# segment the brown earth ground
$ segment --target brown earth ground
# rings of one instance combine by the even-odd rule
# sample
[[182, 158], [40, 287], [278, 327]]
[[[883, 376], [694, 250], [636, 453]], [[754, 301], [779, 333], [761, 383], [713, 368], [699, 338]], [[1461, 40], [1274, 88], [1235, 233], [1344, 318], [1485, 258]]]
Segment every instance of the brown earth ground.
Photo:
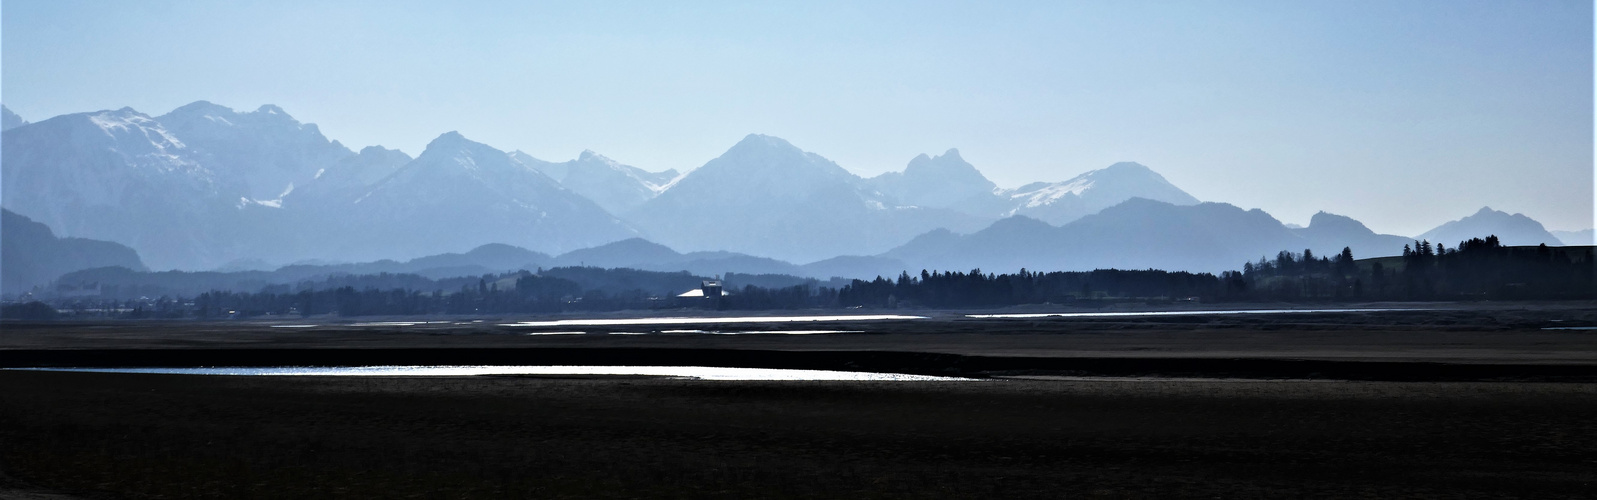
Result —
[[[444, 378], [239, 377], [0, 371], [0, 496], [65, 494], [91, 498], [330, 498], [673, 497], [677, 498], [1370, 497], [1580, 498], [1597, 491], [1597, 384], [1586, 382], [1358, 382], [1327, 380], [1078, 380], [992, 379], [964, 382], [732, 382], [631, 378], [448, 377]], [[86, 350], [408, 349], [445, 351], [456, 348], [663, 349], [938, 353], [1001, 358], [1184, 360], [1382, 360], [1471, 366], [1556, 367], [1588, 371], [1597, 365], [1597, 331], [1544, 329], [1597, 325], [1597, 306], [1566, 304], [1435, 305], [1430, 311], [1084, 319], [980, 320], [943, 312], [926, 321], [784, 325], [724, 325], [729, 329], [840, 329], [864, 333], [819, 335], [605, 335], [616, 329], [582, 328], [588, 335], [537, 336], [499, 323], [532, 318], [450, 318], [465, 325], [361, 326], [331, 320], [306, 329], [271, 328], [270, 322], [76, 322], [5, 325], [0, 335], [0, 364], [27, 365], [26, 353]], [[627, 327], [625, 331], [723, 328], [714, 324], [686, 327]]]

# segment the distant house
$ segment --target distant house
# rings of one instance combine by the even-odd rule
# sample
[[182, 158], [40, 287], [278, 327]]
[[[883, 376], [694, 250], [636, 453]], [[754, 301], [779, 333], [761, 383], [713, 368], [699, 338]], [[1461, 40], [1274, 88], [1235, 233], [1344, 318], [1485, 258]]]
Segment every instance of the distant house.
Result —
[[724, 288], [721, 282], [717, 280], [706, 280], [701, 282], [701, 287], [687, 291], [676, 296], [679, 298], [688, 299], [718, 297], [730, 295]]
[[701, 287], [676, 295], [678, 302], [685, 306], [696, 307], [718, 307], [721, 302], [721, 298], [730, 295], [724, 288], [720, 280], [706, 280], [701, 282]]

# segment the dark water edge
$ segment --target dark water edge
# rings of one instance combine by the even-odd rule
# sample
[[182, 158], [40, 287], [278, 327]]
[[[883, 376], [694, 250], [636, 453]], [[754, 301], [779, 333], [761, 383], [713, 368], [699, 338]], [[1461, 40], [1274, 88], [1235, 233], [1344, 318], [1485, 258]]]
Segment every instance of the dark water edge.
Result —
[[470, 365], [509, 366], [546, 365], [606, 366], [691, 366], [872, 372], [977, 378], [999, 376], [1140, 377], [1342, 380], [1375, 381], [1490, 381], [1597, 382], [1597, 364], [1461, 363], [1401, 361], [1245, 358], [1119, 357], [1048, 357], [967, 355], [940, 353], [878, 351], [807, 351], [726, 349], [628, 348], [479, 348], [283, 349], [257, 348], [249, 349], [0, 350], [0, 368], [136, 368], [325, 366], [330, 367], [379, 366], [447, 366]]

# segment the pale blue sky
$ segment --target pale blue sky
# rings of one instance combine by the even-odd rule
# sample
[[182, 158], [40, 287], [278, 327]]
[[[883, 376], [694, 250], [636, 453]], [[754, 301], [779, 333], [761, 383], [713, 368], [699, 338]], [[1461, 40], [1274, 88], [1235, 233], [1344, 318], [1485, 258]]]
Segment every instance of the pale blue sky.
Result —
[[154, 116], [200, 98], [243, 110], [274, 103], [354, 149], [377, 143], [415, 154], [436, 135], [452, 130], [502, 149], [520, 149], [548, 160], [570, 159], [586, 148], [649, 170], [696, 168], [751, 132], [780, 136], [864, 176], [902, 168], [911, 157], [955, 148], [1001, 186], [1062, 179], [1121, 160], [1145, 163], [1200, 199], [1265, 209], [1284, 221], [1303, 223], [1318, 209], [1353, 216], [1380, 232], [1413, 235], [1486, 206], [1535, 217], [1554, 230], [1593, 226], [1593, 10], [1591, 1], [1466, 2], [1457, 0], [1145, 2], [402, 2], [266, 1], [262, 2], [6, 0], [1, 8], [0, 101], [30, 121], [64, 113], [131, 106]]

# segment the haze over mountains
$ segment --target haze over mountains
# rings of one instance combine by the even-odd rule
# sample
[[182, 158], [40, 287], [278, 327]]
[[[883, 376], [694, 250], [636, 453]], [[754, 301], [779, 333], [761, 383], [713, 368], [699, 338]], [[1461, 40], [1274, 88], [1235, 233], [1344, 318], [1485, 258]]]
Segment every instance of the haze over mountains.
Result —
[[884, 251], [920, 233], [940, 227], [973, 231], [991, 220], [949, 210], [906, 205], [870, 189], [865, 181], [820, 155], [803, 151], [780, 138], [750, 134], [721, 156], [677, 180], [673, 186], [624, 216], [638, 225], [642, 235], [660, 243], [685, 250], [728, 250], [805, 263], [842, 254], [869, 254]]
[[624, 213], [636, 208], [657, 195], [673, 180], [679, 175], [674, 169], [661, 172], [648, 172], [638, 168], [621, 164], [592, 151], [585, 150], [574, 160], [557, 163], [540, 160], [520, 151], [510, 152], [514, 159], [543, 173], [570, 190], [593, 201], [611, 213]]
[[868, 186], [887, 196], [909, 205], [922, 207], [951, 209], [971, 215], [984, 216], [1000, 213], [1007, 208], [999, 194], [999, 188], [960, 156], [957, 149], [949, 149], [943, 155], [933, 156], [922, 154], [912, 159], [903, 172], [886, 172], [868, 180]]
[[1597, 236], [1592, 228], [1578, 231], [1549, 231], [1555, 236], [1566, 246], [1574, 246], [1597, 245]]
[[1458, 220], [1447, 222], [1418, 236], [1419, 239], [1450, 244], [1483, 234], [1496, 234], [1503, 245], [1538, 245], [1543, 244], [1558, 246], [1564, 244], [1561, 240], [1549, 232], [1538, 222], [1522, 214], [1511, 214], [1484, 207], [1476, 213]]
[[338, 243], [338, 248], [316, 252], [353, 260], [419, 256], [468, 249], [485, 243], [505, 243], [541, 251], [562, 251], [597, 245], [637, 234], [632, 228], [590, 200], [560, 186], [558, 182], [502, 152], [449, 131], [433, 141], [415, 159], [368, 188], [367, 192], [344, 206], [347, 215], [317, 214], [319, 220], [343, 222], [347, 226], [335, 229], [349, 236]]
[[201, 157], [151, 117], [128, 108], [119, 110], [65, 115], [4, 131], [0, 160], [0, 197], [5, 207], [41, 223], [66, 236], [113, 241], [133, 247], [155, 268], [202, 267], [218, 264], [237, 242], [235, 231], [258, 205], [244, 202], [239, 182], [223, 179], [217, 171], [199, 162]]
[[1058, 227], [1024, 216], [1009, 217], [973, 234], [959, 235], [945, 231], [929, 233], [885, 254], [902, 262], [924, 263], [938, 269], [1076, 269], [1079, 262], [1092, 262], [1100, 268], [1141, 269], [1153, 268], [1213, 272], [1236, 269], [1244, 262], [1274, 255], [1281, 250], [1310, 250], [1323, 255], [1335, 254], [1345, 246], [1353, 247], [1356, 256], [1388, 255], [1410, 240], [1401, 237], [1377, 235], [1350, 218], [1321, 213], [1308, 228], [1291, 229], [1261, 210], [1245, 210], [1223, 203], [1180, 205], [1140, 198], [1134, 198]]
[[10, 109], [0, 105], [0, 130], [6, 130], [29, 123], [11, 111]]
[[[861, 277], [918, 269], [1081, 270], [1109, 267], [1220, 271], [1285, 250], [1333, 254], [1347, 245], [1360, 257], [1396, 254], [1415, 238], [1376, 234], [1352, 218], [1318, 213], [1307, 228], [1289, 227], [1260, 210], [1245, 210], [1222, 203], [1202, 203], [1146, 166], [1126, 161], [1058, 182], [1038, 182], [1011, 189], [997, 187], [955, 150], [912, 158], [904, 170], [863, 179], [829, 160], [776, 137], [752, 134], [689, 173], [651, 172], [586, 151], [569, 161], [553, 162], [475, 142], [455, 132], [443, 133], [416, 156], [372, 145], [355, 152], [272, 104], [245, 113], [200, 100], [155, 118], [130, 108], [59, 116], [31, 124], [4, 109], [0, 204], [63, 235], [131, 246], [152, 269], [270, 268], [299, 261], [400, 262], [488, 247], [529, 260], [516, 265], [595, 265], [644, 269]], [[1507, 244], [1560, 243], [1530, 218], [1485, 209], [1419, 237], [1452, 245], [1463, 239], [1497, 233]], [[460, 267], [501, 271], [468, 258]]]
[[104, 267], [120, 267], [143, 272], [145, 267], [133, 249], [115, 243], [75, 238], [59, 238], [46, 226], [4, 209], [0, 209], [0, 289], [7, 292], [24, 291], [35, 285], [47, 283], [59, 276], [77, 270]]

